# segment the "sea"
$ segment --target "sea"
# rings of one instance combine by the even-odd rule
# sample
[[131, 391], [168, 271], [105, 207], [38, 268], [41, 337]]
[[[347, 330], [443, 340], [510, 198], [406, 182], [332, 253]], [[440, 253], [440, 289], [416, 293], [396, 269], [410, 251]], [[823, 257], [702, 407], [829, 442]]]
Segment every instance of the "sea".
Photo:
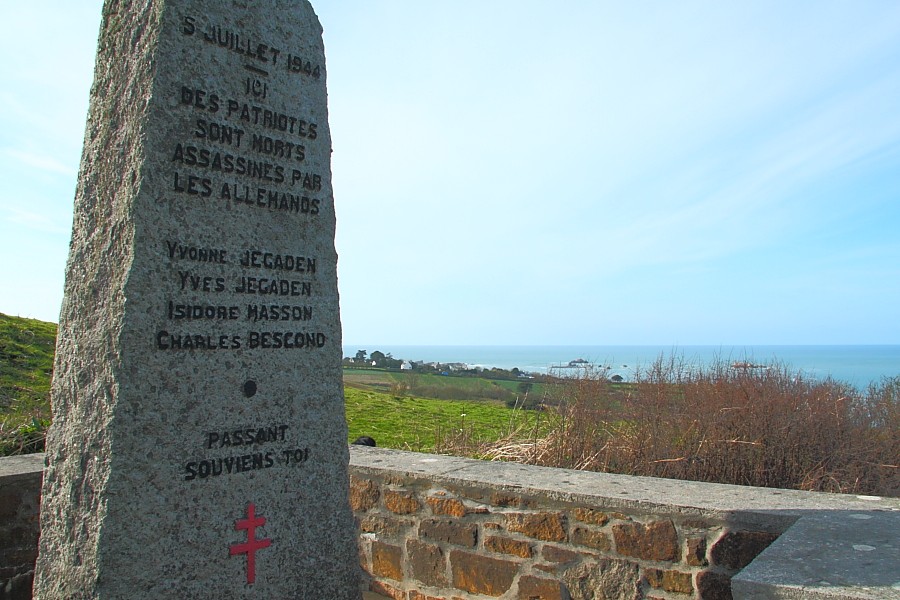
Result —
[[871, 383], [877, 383], [888, 377], [900, 376], [900, 345], [761, 345], [739, 346], [580, 345], [532, 346], [468, 346], [392, 345], [343, 345], [344, 356], [354, 356], [360, 349], [369, 353], [378, 350], [395, 358], [413, 361], [449, 363], [464, 363], [470, 367], [517, 369], [528, 372], [567, 375], [579, 370], [568, 366], [571, 362], [605, 370], [608, 376], [620, 375], [627, 381], [633, 378], [637, 369], [645, 369], [661, 357], [674, 358], [688, 369], [723, 363], [730, 365], [737, 363], [782, 367], [793, 373], [814, 379], [831, 378], [863, 390]]

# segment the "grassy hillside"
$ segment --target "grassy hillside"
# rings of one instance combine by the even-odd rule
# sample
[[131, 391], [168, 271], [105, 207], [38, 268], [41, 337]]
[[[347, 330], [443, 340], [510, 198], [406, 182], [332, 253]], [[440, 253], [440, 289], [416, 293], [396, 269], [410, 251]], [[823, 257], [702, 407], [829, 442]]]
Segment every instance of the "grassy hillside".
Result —
[[50, 413], [49, 395], [57, 328], [56, 324], [10, 316], [0, 313], [0, 455], [16, 452], [39, 450], [42, 431], [49, 421]]
[[49, 387], [52, 370], [57, 324], [10, 316], [0, 313], [0, 409], [5, 410], [12, 408], [22, 412], [40, 411], [46, 408], [49, 397]]

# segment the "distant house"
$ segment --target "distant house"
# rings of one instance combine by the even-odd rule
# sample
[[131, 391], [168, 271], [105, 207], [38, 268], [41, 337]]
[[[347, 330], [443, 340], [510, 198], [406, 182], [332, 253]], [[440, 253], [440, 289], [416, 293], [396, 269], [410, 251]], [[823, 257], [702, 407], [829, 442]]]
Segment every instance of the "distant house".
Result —
[[401, 365], [400, 368], [402, 370], [411, 370], [414, 368], [412, 363], [408, 360], [404, 360]]

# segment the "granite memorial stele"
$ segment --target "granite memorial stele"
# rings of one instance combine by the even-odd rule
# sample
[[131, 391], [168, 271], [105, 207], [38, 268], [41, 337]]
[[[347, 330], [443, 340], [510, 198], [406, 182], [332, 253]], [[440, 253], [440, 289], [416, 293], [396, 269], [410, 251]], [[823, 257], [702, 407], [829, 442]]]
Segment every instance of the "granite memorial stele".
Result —
[[245, 598], [359, 599], [360, 593], [355, 529], [348, 501], [348, 450], [340, 367], [341, 350], [325, 61], [321, 26], [308, 0], [105, 0], [77, 191], [52, 393], [53, 423], [48, 440], [41, 512], [41, 534], [34, 598], [166, 599]]

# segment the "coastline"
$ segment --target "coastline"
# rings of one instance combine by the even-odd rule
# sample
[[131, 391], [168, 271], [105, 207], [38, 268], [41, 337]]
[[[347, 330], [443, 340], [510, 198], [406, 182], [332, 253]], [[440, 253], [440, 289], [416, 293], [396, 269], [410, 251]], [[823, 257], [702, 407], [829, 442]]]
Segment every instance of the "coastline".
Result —
[[472, 367], [518, 369], [530, 372], [547, 373], [552, 365], [567, 365], [570, 361], [581, 359], [594, 366], [606, 369], [609, 376], [618, 374], [627, 380], [634, 375], [635, 369], [645, 369], [661, 357], [675, 360], [689, 369], [719, 363], [730, 365], [741, 362], [782, 367], [791, 372], [815, 379], [833, 378], [861, 389], [886, 377], [900, 376], [900, 345], [703, 345], [683, 346], [661, 345], [557, 345], [553, 346], [455, 345], [343, 344], [344, 356], [351, 356], [360, 349], [390, 353], [396, 358], [427, 362], [464, 363]]

